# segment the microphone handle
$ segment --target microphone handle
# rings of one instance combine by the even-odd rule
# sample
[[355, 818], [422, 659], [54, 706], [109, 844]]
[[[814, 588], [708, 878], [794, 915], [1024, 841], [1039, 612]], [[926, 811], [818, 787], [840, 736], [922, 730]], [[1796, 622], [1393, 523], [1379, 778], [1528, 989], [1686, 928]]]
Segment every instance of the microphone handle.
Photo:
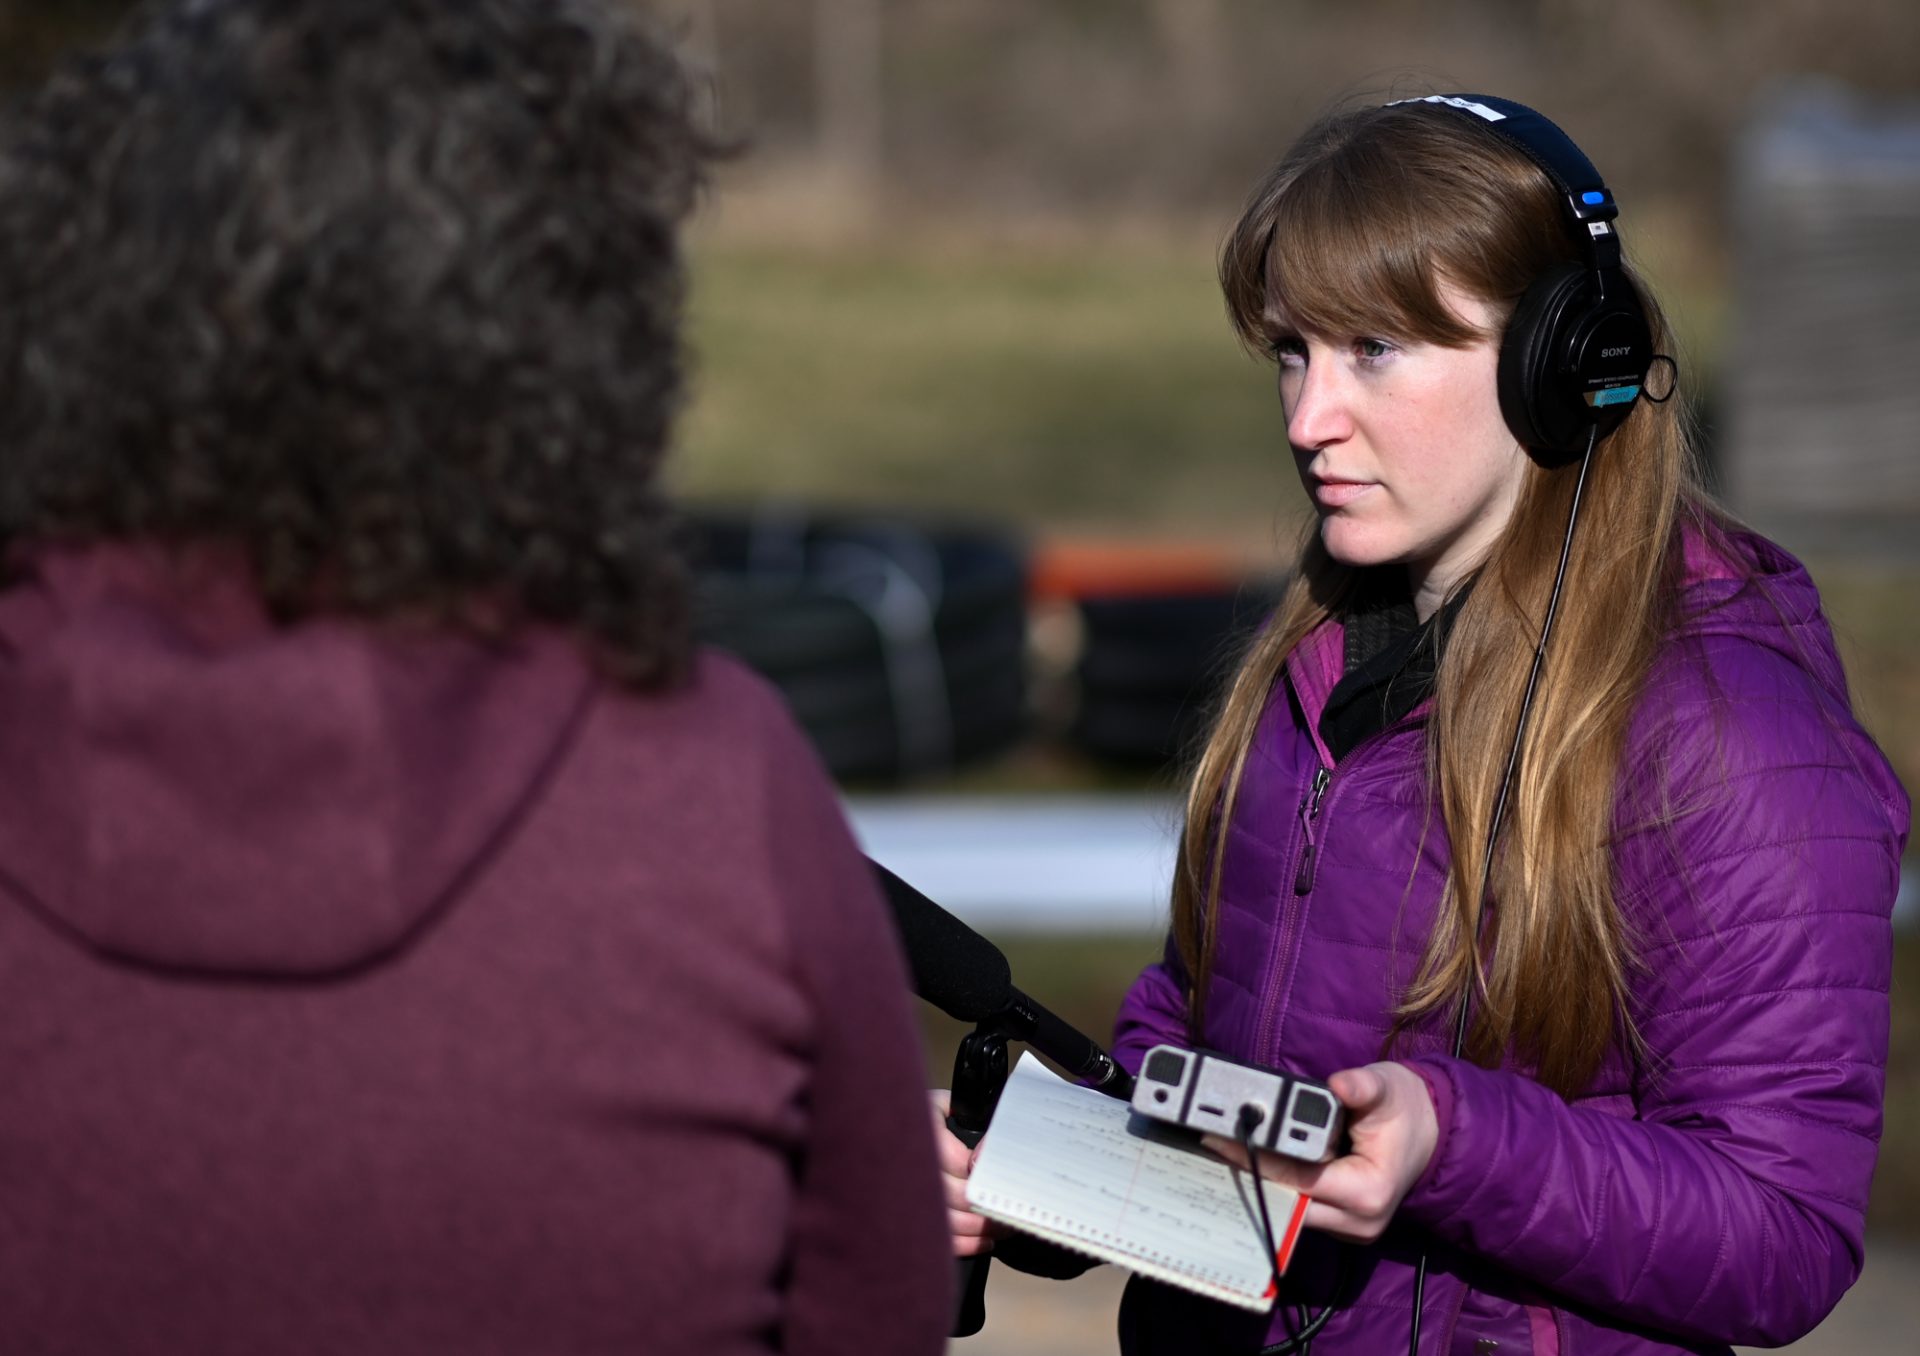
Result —
[[[990, 1252], [956, 1259], [956, 1288], [958, 1300], [951, 1336], [961, 1337], [975, 1335], [983, 1328], [985, 1321], [984, 1295], [992, 1258]], [[976, 1147], [984, 1134], [984, 1127], [977, 1128], [957, 1123], [955, 1117], [948, 1116], [947, 1128], [970, 1149]]]
[[[1007, 1034], [996, 1027], [983, 1024], [960, 1042], [956, 1054], [946, 1126], [970, 1150], [977, 1148], [990, 1124], [996, 1103], [1008, 1077]], [[991, 1257], [987, 1253], [956, 1259], [958, 1304], [950, 1336], [967, 1337], [980, 1331], [985, 1323], [984, 1293]]]

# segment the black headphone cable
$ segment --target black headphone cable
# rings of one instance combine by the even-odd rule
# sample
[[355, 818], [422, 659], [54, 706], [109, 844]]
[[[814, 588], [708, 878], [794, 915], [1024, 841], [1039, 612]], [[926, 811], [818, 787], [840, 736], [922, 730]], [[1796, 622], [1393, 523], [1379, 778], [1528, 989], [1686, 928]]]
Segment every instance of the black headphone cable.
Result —
[[[1247, 1156], [1249, 1175], [1257, 1204], [1264, 1245], [1272, 1266], [1272, 1279], [1276, 1297], [1282, 1285], [1277, 1243], [1258, 1165], [1258, 1151], [1252, 1140], [1252, 1132], [1261, 1119], [1261, 1109], [1249, 1104], [1242, 1108], [1237, 1128], [1237, 1138]], [[1329, 1303], [1304, 1321], [1302, 1328], [1281, 1341], [1261, 1348], [1261, 1356], [1278, 1356], [1297, 1352], [1304, 1356], [1310, 1356], [1312, 1339], [1330, 1318], [1337, 1305], [1331, 1298]], [[1335, 1283], [1335, 1296], [1344, 1277], [1344, 1258], [1342, 1271]], [[1304, 1306], [1299, 1306], [1297, 1313], [1304, 1313]]]
[[[1457, 1060], [1464, 1049], [1481, 945], [1483, 941], [1494, 852], [1518, 762], [1542, 664], [1565, 579], [1585, 485], [1598, 435], [1598, 423], [1590, 426], [1586, 449], [1581, 458], [1563, 543], [1506, 764], [1488, 830], [1479, 891], [1480, 910], [1475, 922], [1474, 964], [1469, 966], [1456, 1014], [1451, 1054]], [[1424, 1248], [1416, 1268], [1412, 1305], [1409, 1356], [1417, 1356], [1428, 1257]]]

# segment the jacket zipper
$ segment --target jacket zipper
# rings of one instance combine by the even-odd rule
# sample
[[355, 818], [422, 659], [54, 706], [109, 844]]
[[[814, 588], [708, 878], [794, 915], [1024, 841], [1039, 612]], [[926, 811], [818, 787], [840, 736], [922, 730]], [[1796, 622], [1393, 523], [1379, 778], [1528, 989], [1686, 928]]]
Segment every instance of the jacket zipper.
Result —
[[1303, 896], [1312, 890], [1317, 867], [1317, 845], [1315, 837], [1315, 825], [1325, 793], [1332, 778], [1332, 772], [1322, 765], [1317, 769], [1307, 798], [1303, 800], [1301, 814], [1305, 838], [1301, 859], [1294, 882], [1294, 894]]
[[[1274, 941], [1265, 965], [1265, 991], [1253, 1048], [1256, 1060], [1270, 1058], [1269, 1045], [1272, 1039], [1280, 997], [1280, 975], [1276, 972], [1291, 948], [1291, 935], [1300, 912], [1299, 908], [1286, 906], [1276, 901], [1280, 914], [1274, 929]], [[1295, 878], [1295, 894], [1304, 894], [1311, 890], [1314, 873], [1312, 863], [1316, 850], [1314, 824], [1333, 777], [1333, 771], [1322, 765], [1317, 767], [1309, 788], [1302, 799], [1299, 814], [1305, 834], [1301, 863]]]
[[[1274, 930], [1274, 941], [1264, 969], [1266, 991], [1255, 1036], [1254, 1058], [1278, 1063], [1283, 1052], [1270, 1050], [1280, 998], [1279, 969], [1289, 952], [1302, 907], [1287, 907], [1275, 901], [1280, 915]], [[1317, 823], [1334, 779], [1334, 771], [1322, 763], [1317, 766], [1299, 812], [1304, 837], [1301, 858], [1294, 877], [1293, 893], [1296, 900], [1311, 893], [1316, 882], [1318, 861]], [[1366, 735], [1341, 761], [1341, 767], [1352, 768], [1373, 745], [1408, 722], [1404, 720], [1391, 727]]]

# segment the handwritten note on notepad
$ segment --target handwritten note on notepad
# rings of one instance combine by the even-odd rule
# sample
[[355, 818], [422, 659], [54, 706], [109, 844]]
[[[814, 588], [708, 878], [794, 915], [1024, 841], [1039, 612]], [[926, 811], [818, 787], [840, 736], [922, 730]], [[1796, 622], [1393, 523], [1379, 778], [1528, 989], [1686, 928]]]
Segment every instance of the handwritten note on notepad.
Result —
[[[968, 1201], [978, 1212], [1080, 1252], [1252, 1311], [1266, 1311], [1273, 1301], [1272, 1267], [1266, 1259], [1253, 1178], [1202, 1148], [1192, 1133], [1136, 1116], [1125, 1103], [1061, 1079], [1028, 1053], [1015, 1065], [968, 1183]], [[1306, 1199], [1277, 1184], [1263, 1183], [1275, 1237], [1279, 1269], [1285, 1271], [1304, 1216]]]

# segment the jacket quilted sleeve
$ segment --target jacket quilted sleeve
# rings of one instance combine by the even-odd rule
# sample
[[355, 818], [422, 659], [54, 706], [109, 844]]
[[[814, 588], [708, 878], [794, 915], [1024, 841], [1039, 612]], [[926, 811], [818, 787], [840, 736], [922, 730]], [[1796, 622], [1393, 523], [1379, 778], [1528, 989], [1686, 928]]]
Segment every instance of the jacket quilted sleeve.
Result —
[[1146, 968], [1124, 998], [1116, 1022], [1113, 1057], [1127, 1071], [1137, 1075], [1146, 1051], [1159, 1044], [1191, 1045], [1187, 1030], [1184, 973], [1169, 937], [1164, 960]]
[[1879, 1140], [1889, 1017], [1890, 919], [1907, 825], [1907, 801], [1879, 753], [1850, 717], [1822, 623], [1810, 659], [1734, 636], [1705, 636], [1695, 655], [1657, 670], [1632, 737], [1615, 851], [1622, 909], [1638, 936], [1631, 1012], [1644, 1043], [1628, 1097], [1565, 1100], [1521, 1075], [1434, 1056], [1410, 1060], [1434, 1088], [1443, 1134], [1430, 1166], [1402, 1207], [1408, 1219], [1570, 1301], [1692, 1340], [1767, 1345], [1791, 1342], [1818, 1324], [1860, 1272], [1866, 1199]]

